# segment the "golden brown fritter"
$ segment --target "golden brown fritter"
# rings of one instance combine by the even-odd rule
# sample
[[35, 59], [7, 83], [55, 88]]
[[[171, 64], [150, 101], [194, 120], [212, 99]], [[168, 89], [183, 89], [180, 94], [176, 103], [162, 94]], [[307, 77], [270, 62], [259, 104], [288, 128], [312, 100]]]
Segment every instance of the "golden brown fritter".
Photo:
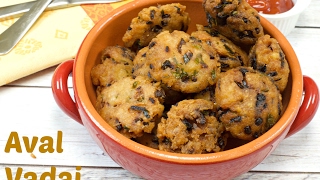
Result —
[[137, 138], [131, 139], [134, 140], [136, 142], [137, 142], [148, 147], [150, 147], [154, 149], [160, 149], [158, 148], [159, 142], [158, 144], [158, 139], [155, 133], [144, 133], [143, 136]]
[[195, 94], [193, 98], [196, 99], [203, 99], [213, 102], [215, 102], [215, 86], [208, 86], [208, 87], [198, 93]]
[[167, 114], [168, 118], [162, 118], [160, 123], [158, 124], [157, 135], [159, 142], [159, 149], [165, 151], [181, 153], [188, 154], [196, 154], [217, 152], [221, 151], [225, 144], [226, 139], [221, 135], [224, 131], [223, 125], [216, 119], [214, 109], [213, 111], [214, 105], [211, 101], [200, 99], [181, 100], [176, 106], [173, 106]]
[[[148, 66], [146, 66], [147, 61], [146, 56], [146, 54], [149, 49], [150, 48], [146, 47], [138, 51], [136, 58], [134, 59], [133, 74], [135, 76], [145, 76], [149, 78], [153, 81], [153, 80], [149, 71], [150, 71], [150, 67]], [[168, 86], [162, 83], [161, 86], [161, 87], [165, 92], [166, 98], [165, 96], [164, 105], [172, 105], [185, 98], [185, 95], [182, 93], [178, 91], [173, 90], [169, 87]]]
[[160, 6], [162, 5], [157, 6], [153, 6], [146, 8], [139, 12], [138, 17], [134, 18], [132, 21], [123, 38], [123, 41], [126, 47], [133, 47], [133, 49], [140, 49], [148, 45], [154, 37], [163, 31], [171, 31], [176, 30], [187, 31], [190, 20], [189, 16], [186, 11], [185, 13], [186, 7], [178, 3], [173, 3]]
[[151, 80], [151, 75], [149, 73], [150, 68], [149, 67], [145, 65], [147, 61], [146, 56], [149, 49], [149, 47], [144, 47], [138, 51], [136, 56], [133, 61], [133, 75], [136, 76], [146, 76], [150, 78]]
[[186, 99], [188, 96], [189, 95], [178, 91], [176, 91], [174, 90], [169, 87], [168, 88], [165, 84], [161, 84], [161, 87], [164, 91], [166, 96], [163, 104], [167, 107], [171, 108], [171, 105], [173, 105], [184, 99]]
[[97, 86], [102, 86], [102, 87], [111, 85], [112, 84], [116, 81], [120, 80], [124, 78], [132, 75], [133, 62], [133, 58], [134, 58], [136, 54], [129, 49], [124, 47], [118, 46], [108, 46], [103, 52], [101, 59], [101, 63], [93, 67], [91, 71], [91, 76], [93, 84]]
[[232, 69], [222, 74], [216, 85], [215, 96], [217, 105], [219, 106], [218, 116], [219, 120], [223, 123], [227, 131], [228, 131], [236, 138], [247, 140], [251, 140], [260, 136], [273, 126], [278, 120], [281, 114], [282, 106], [282, 97], [279, 91], [270, 78], [266, 75], [249, 67], [237, 67], [239, 68]]
[[253, 45], [256, 41], [258, 37], [260, 37], [264, 34], [262, 25], [260, 23], [260, 18], [258, 12], [253, 8], [244, 0], [204, 0], [203, 5], [207, 18], [210, 27], [219, 31], [223, 35], [229, 39], [237, 43], [247, 45]]
[[[142, 72], [155, 81], [161, 82], [173, 90], [185, 93], [194, 93], [199, 92], [204, 89], [209, 85], [215, 84], [217, 79], [217, 75], [220, 71], [217, 60], [217, 58], [211, 58], [212, 56], [203, 48], [204, 46], [203, 42], [182, 31], [175, 31], [171, 33], [164, 31], [151, 41], [145, 54], [142, 61], [140, 55], [134, 60], [135, 72], [138, 68], [135, 67], [143, 68]], [[143, 64], [141, 65], [136, 66], [136, 64]]]
[[240, 66], [247, 66], [249, 61], [247, 53], [240, 48], [240, 47], [236, 45], [230, 40], [225, 37], [219, 33], [210, 31], [206, 31], [207, 29], [202, 26], [198, 25], [198, 31], [192, 33], [191, 36], [195, 37], [199, 39], [209, 46], [209, 48], [213, 48], [216, 53], [218, 56], [218, 62], [220, 63], [221, 67], [221, 71], [224, 72], [228, 70], [229, 69], [234, 68]]
[[272, 38], [268, 35], [263, 35], [265, 36], [260, 37], [256, 43], [251, 50], [249, 54], [250, 61], [249, 65], [253, 67], [253, 69], [255, 69], [266, 74], [271, 77], [274, 81], [274, 82], [281, 92], [283, 92], [287, 85], [290, 71], [288, 63], [282, 50], [276, 39]]
[[129, 138], [134, 138], [142, 136], [145, 133], [151, 133], [155, 125], [155, 121], [161, 118], [164, 108], [165, 107], [161, 104], [163, 100], [165, 95], [163, 91], [160, 87], [160, 83], [154, 83], [150, 82], [148, 78], [142, 76], [138, 76], [134, 79], [130, 77], [123, 78], [121, 81], [114, 82], [111, 86], [103, 88], [97, 98], [96, 108], [104, 120], [108, 123], [115, 129]]

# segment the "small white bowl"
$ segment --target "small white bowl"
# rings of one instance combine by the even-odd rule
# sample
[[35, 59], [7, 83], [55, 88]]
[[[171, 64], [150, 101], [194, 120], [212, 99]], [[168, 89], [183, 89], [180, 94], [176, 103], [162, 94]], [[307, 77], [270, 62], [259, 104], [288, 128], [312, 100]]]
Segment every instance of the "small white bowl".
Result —
[[311, 1], [312, 0], [293, 0], [294, 6], [293, 8], [286, 12], [277, 14], [266, 14], [260, 13], [260, 15], [264, 17], [268, 20], [280, 30], [285, 36], [287, 35], [294, 29], [300, 15], [309, 5]]

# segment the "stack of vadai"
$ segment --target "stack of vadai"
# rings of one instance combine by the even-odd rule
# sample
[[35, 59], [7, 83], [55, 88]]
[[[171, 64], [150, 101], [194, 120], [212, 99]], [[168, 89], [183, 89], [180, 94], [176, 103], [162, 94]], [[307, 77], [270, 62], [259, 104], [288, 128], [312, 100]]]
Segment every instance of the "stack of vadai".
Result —
[[204, 0], [202, 5], [208, 21], [208, 25], [197, 25], [197, 30], [187, 34], [190, 19], [186, 7], [178, 3], [154, 6], [141, 10], [137, 17], [133, 19], [122, 39], [124, 44], [106, 47], [101, 58], [101, 63], [92, 68], [91, 75], [93, 84], [97, 87], [97, 98], [95, 106], [102, 118], [121, 134], [141, 144], [164, 151], [188, 154], [213, 153], [225, 150], [229, 138], [250, 141], [260, 136], [270, 129], [279, 119], [283, 109], [281, 92], [286, 88], [290, 70], [284, 54], [279, 44], [275, 39], [264, 33], [258, 14], [246, 1], [236, 0]]

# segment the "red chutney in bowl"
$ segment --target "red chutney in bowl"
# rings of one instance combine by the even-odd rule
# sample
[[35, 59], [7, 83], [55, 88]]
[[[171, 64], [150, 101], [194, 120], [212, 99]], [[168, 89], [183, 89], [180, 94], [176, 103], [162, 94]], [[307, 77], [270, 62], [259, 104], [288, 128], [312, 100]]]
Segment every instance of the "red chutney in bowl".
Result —
[[292, 1], [293, 0], [247, 0], [248, 3], [255, 9], [260, 13], [269, 14], [276, 14], [285, 12], [291, 9], [294, 5]]

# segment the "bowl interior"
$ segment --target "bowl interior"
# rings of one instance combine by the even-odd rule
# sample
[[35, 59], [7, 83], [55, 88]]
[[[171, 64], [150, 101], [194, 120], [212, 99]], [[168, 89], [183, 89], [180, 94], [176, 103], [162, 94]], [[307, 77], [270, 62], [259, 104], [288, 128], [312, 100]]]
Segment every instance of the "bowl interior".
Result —
[[[98, 22], [95, 26], [89, 33], [85, 39], [78, 53], [74, 71], [75, 81], [80, 99], [97, 123], [107, 130], [116, 133], [118, 133], [105, 123], [95, 110], [93, 106], [96, 100], [95, 88], [92, 84], [90, 73], [91, 69], [97, 64], [100, 63], [101, 52], [105, 47], [115, 45], [123, 45], [122, 37], [130, 24], [131, 20], [144, 8], [153, 5], [172, 3], [178, 1], [166, 0], [151, 1], [145, 0], [135, 1], [129, 4], [119, 8]], [[283, 95], [284, 114], [275, 126], [262, 136], [253, 141], [244, 145], [244, 149], [239, 152], [250, 151], [254, 151], [254, 149], [258, 149], [273, 140], [271, 137], [275, 137], [280, 135], [284, 131], [287, 126], [290, 126], [293, 120], [291, 117], [295, 115], [301, 99], [302, 83], [302, 76], [299, 63], [295, 54], [291, 46], [284, 36], [269, 22], [262, 17], [261, 21], [266, 33], [277, 39], [285, 54], [291, 70], [288, 85]], [[196, 30], [196, 24], [206, 25], [207, 23], [202, 6], [202, 0], [184, 0], [178, 2], [186, 6], [191, 19], [191, 22], [188, 31], [189, 33]], [[114, 135], [122, 141], [125, 141], [130, 149], [130, 144], [135, 143], [133, 146], [138, 146], [140, 150], [144, 148], [136, 143], [124, 137], [120, 135]], [[229, 147], [232, 148], [240, 144], [235, 143]]]

